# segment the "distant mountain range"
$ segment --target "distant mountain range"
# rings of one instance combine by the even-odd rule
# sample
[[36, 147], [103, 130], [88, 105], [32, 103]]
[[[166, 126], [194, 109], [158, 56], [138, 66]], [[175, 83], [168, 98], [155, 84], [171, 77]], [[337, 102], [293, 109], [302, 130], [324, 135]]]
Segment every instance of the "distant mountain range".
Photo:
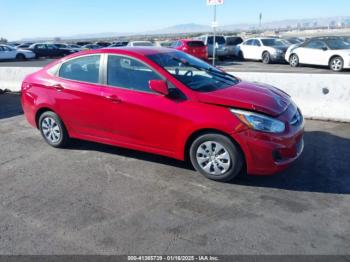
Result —
[[[87, 39], [110, 38], [123, 36], [140, 35], [159, 35], [170, 34], [203, 33], [213, 31], [210, 26], [192, 23], [176, 25], [157, 30], [142, 32], [127, 33], [115, 32], [111, 32], [84, 34], [80, 34], [69, 36], [53, 36], [51, 39], [58, 37], [63, 40], [76, 39]], [[304, 28], [325, 27], [330, 26], [335, 27], [339, 25], [345, 25], [350, 26], [350, 16], [348, 17], [341, 16], [339, 17], [313, 18], [309, 19], [290, 19], [278, 21], [268, 22], [262, 24], [262, 29], [267, 30], [280, 29], [295, 28], [300, 27]], [[236, 24], [219, 26], [218, 31], [246, 31], [259, 28], [257, 24]], [[51, 37], [41, 37], [39, 38], [30, 38], [22, 39], [22, 41], [34, 41], [47, 40]]]

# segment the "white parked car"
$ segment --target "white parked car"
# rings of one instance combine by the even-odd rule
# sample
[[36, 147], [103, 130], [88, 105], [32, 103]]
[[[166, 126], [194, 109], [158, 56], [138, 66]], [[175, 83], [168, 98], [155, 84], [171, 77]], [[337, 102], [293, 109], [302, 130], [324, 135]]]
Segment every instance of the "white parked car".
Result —
[[289, 63], [292, 67], [296, 67], [302, 64], [312, 65], [327, 66], [332, 70], [338, 72], [350, 68], [350, 43], [339, 37], [320, 37], [316, 38], [313, 38], [300, 45], [294, 45], [289, 48], [286, 53], [285, 58]]
[[23, 60], [35, 58], [35, 53], [32, 52], [32, 51], [21, 49], [17, 49], [13, 47], [6, 45], [0, 45], [0, 60], [12, 60], [14, 59], [19, 60]]
[[150, 41], [132, 41], [130, 42], [129, 42], [127, 46], [134, 47], [151, 47], [156, 45]]
[[255, 60], [261, 61], [266, 64], [273, 62], [283, 61], [285, 53], [288, 48], [290, 44], [286, 41], [282, 39], [274, 38], [251, 38], [238, 45], [235, 52], [235, 55], [244, 59]]

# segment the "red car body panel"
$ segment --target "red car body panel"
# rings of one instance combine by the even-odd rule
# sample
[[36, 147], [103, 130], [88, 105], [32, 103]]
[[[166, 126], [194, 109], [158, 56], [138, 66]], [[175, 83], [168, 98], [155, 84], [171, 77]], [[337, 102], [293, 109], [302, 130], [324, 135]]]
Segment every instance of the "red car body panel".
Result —
[[[208, 51], [207, 46], [205, 46], [204, 42], [203, 42], [199, 40], [187, 39], [183, 39], [178, 41], [181, 43], [181, 46], [176, 47], [175, 49], [181, 51], [182, 51], [196, 57], [206, 61], [208, 60]], [[194, 46], [190, 44], [196, 42], [194, 43], [201, 42], [203, 43], [203, 46], [198, 46], [196, 45]]]
[[[164, 69], [148, 59], [146, 55], [161, 52], [168, 52], [169, 49], [155, 48], [122, 48], [120, 49], [103, 49], [91, 51], [86, 51], [68, 56], [53, 63], [33, 74], [26, 77], [22, 85], [22, 104], [25, 115], [28, 121], [32, 126], [37, 127], [38, 113], [43, 110], [50, 110], [59, 115], [66, 127], [70, 137], [99, 142], [162, 155], [181, 160], [186, 160], [186, 147], [192, 136], [197, 133], [206, 130], [213, 130], [227, 135], [240, 147], [244, 155], [248, 173], [265, 175], [275, 173], [284, 169], [300, 155], [302, 148], [303, 124], [297, 127], [287, 125], [285, 132], [281, 134], [271, 134], [251, 130], [227, 109], [232, 107], [251, 110], [274, 116], [278, 119], [287, 123], [292, 119], [298, 109], [286, 94], [275, 88], [243, 82], [235, 86], [213, 92], [203, 93], [193, 91], [180, 82]], [[125, 55], [139, 59], [150, 66], [177, 88], [187, 97], [183, 100], [173, 100], [162, 95], [106, 86], [101, 84], [91, 84], [63, 79], [48, 73], [55, 65], [84, 54], [116, 54]], [[276, 151], [283, 157], [283, 161], [276, 161], [273, 155]]]

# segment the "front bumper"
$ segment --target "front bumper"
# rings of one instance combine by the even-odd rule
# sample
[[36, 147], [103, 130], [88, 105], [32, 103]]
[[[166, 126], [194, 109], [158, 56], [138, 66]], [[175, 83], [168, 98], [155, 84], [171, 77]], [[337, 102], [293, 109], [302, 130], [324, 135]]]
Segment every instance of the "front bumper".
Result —
[[277, 62], [285, 62], [285, 53], [278, 53], [271, 55], [271, 57], [272, 61]]
[[303, 122], [296, 126], [288, 126], [284, 134], [272, 134], [260, 132], [249, 129], [237, 134], [232, 134], [232, 138], [240, 145], [245, 157], [248, 174], [259, 175], [271, 175], [283, 171], [292, 163], [299, 158], [303, 151], [304, 147], [304, 142], [303, 138], [304, 132], [304, 119]]

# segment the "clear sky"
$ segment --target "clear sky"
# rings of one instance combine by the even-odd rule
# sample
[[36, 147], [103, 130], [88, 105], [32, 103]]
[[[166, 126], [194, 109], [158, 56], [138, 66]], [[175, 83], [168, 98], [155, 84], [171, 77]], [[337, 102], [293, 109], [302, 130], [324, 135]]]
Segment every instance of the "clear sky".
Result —
[[[191, 23], [210, 25], [212, 18], [212, 9], [206, 6], [206, 0], [58, 0], [0, 0], [0, 36], [13, 40], [29, 37], [49, 37], [108, 32], [139, 32], [159, 29], [173, 25]], [[218, 20], [220, 25], [243, 23], [257, 23], [259, 13], [263, 11], [263, 21], [272, 21], [290, 18], [294, 19], [350, 15], [350, 0], [229, 0], [225, 0], [225, 5], [218, 8]]]

